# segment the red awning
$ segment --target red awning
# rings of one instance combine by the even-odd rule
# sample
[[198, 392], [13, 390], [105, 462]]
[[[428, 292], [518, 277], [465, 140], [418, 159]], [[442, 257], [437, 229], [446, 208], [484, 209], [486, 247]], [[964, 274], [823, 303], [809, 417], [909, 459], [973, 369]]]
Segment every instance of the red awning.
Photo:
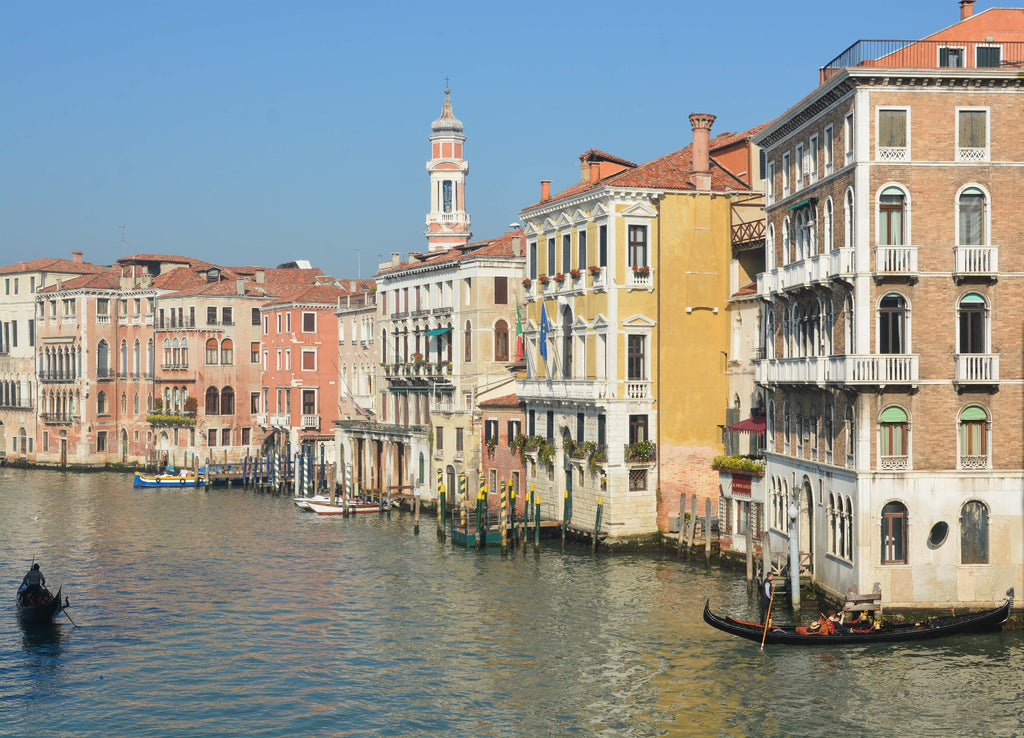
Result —
[[766, 428], [766, 417], [763, 415], [756, 415], [749, 418], [727, 426], [727, 430], [743, 433], [761, 434], [765, 432]]

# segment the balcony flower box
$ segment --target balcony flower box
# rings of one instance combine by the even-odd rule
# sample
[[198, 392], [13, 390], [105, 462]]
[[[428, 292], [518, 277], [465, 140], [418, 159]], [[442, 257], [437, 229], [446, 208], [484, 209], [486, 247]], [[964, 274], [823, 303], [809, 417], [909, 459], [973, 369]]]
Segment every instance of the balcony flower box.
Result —
[[594, 265], [588, 267], [589, 274], [597, 279], [601, 274], [601, 267]]
[[532, 280], [530, 278], [526, 278], [522, 280], [522, 285], [527, 288], [530, 288], [532, 284]]
[[765, 469], [764, 460], [761, 458], [752, 458], [744, 456], [731, 456], [719, 455], [714, 458], [711, 467], [719, 471], [734, 472], [763, 476]]
[[627, 463], [648, 463], [654, 461], [656, 454], [656, 445], [653, 441], [645, 440], [631, 444], [627, 444], [625, 450], [625, 459]]
[[550, 279], [547, 275], [540, 275], [538, 278], [538, 282], [543, 286], [545, 286], [549, 283]]
[[560, 284], [564, 282], [567, 276], [563, 273], [558, 273], [554, 275], [554, 281]]
[[569, 273], [571, 277], [575, 280], [581, 279], [582, 274], [581, 270], [577, 268], [572, 268]]
[[632, 269], [634, 276], [643, 277], [649, 276], [650, 272], [650, 266], [634, 266]]

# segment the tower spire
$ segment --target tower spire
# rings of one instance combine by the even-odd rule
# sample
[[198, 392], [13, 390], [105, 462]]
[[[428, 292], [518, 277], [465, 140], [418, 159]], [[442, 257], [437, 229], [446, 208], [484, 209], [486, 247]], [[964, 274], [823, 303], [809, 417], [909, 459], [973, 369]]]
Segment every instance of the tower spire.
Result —
[[426, 221], [426, 234], [429, 251], [438, 251], [467, 243], [471, 237], [469, 216], [465, 208], [465, 180], [468, 173], [468, 164], [463, 158], [463, 147], [465, 140], [462, 122], [455, 118], [446, 77], [445, 95], [440, 117], [433, 121], [429, 138], [431, 145], [431, 158], [427, 163], [430, 180], [430, 208]]

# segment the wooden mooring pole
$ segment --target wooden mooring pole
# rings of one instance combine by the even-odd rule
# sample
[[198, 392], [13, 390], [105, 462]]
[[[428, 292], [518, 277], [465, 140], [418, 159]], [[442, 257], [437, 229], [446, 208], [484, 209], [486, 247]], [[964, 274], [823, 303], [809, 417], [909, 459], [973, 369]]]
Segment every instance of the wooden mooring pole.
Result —
[[598, 539], [603, 511], [603, 496], [598, 498], [595, 523], [593, 534], [592, 547], [593, 552], [597, 552], [598, 543]]

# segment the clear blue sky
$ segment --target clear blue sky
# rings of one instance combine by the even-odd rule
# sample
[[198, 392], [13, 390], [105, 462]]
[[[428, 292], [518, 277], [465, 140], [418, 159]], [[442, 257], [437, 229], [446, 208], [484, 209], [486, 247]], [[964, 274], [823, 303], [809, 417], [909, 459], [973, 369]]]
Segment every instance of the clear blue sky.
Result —
[[[578, 180], [578, 155], [592, 146], [640, 163], [690, 143], [689, 112], [716, 113], [714, 133], [743, 130], [775, 117], [817, 85], [817, 69], [859, 38], [919, 38], [959, 20], [957, 0], [864, 0], [851, 4], [804, 0], [620, 2], [260, 2], [243, 0], [76, 2], [5, 2], [0, 53], [0, 264], [82, 250], [90, 262], [108, 264], [123, 255], [121, 224], [126, 225], [126, 252], [183, 253], [221, 264], [273, 264], [304, 257], [337, 277], [370, 276], [380, 256], [425, 249], [430, 122], [440, 114], [445, 77], [449, 75], [454, 111], [466, 126], [467, 204], [476, 240], [497, 236], [539, 197], [539, 180], [551, 178], [554, 192]], [[980, 0], [977, 13], [994, 4]]]

